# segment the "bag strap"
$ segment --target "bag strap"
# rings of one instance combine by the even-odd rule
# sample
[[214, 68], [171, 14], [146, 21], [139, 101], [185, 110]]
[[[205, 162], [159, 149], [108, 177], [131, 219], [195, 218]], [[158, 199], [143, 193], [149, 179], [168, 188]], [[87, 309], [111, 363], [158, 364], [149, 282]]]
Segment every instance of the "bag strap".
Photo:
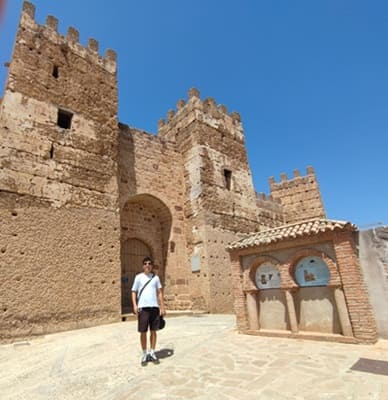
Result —
[[144, 285], [140, 291], [138, 295], [137, 300], [139, 302], [140, 297], [142, 293], [145, 288], [151, 281], [155, 276], [155, 273]]

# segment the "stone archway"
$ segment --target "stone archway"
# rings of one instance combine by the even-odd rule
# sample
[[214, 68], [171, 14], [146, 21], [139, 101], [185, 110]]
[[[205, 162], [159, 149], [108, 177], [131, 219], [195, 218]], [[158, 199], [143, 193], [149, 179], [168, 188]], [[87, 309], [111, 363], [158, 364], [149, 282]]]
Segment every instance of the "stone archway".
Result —
[[141, 194], [132, 197], [125, 203], [121, 211], [121, 249], [122, 283], [122, 309], [123, 313], [132, 312], [131, 295], [131, 289], [134, 277], [138, 273], [142, 271], [142, 260], [146, 255], [151, 256], [154, 262], [155, 273], [158, 274], [163, 284], [165, 275], [172, 221], [171, 213], [167, 206], [160, 200], [152, 195], [145, 194]]
[[122, 300], [122, 307], [123, 313], [128, 312], [132, 310], [131, 297], [131, 286], [136, 274], [141, 271], [142, 261], [146, 256], [153, 258], [151, 250], [149, 246], [141, 240], [133, 238], [131, 238], [124, 241], [121, 245], [121, 278]]
[[293, 292], [294, 302], [299, 331], [318, 332], [332, 334], [341, 334], [342, 331], [338, 309], [335, 296], [335, 287], [339, 287], [341, 283], [335, 262], [328, 256], [325, 253], [312, 249], [307, 248], [296, 252], [288, 259], [289, 272], [291, 279], [298, 285], [298, 289]]

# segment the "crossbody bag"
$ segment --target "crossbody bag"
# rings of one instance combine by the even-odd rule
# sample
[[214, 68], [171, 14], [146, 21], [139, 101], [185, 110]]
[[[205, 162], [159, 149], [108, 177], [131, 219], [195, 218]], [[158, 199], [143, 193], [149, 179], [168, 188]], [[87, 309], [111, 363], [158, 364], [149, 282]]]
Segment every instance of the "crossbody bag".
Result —
[[140, 291], [137, 297], [137, 305], [139, 302], [139, 300], [142, 293], [145, 288], [152, 280], [155, 276], [154, 274], [144, 285]]

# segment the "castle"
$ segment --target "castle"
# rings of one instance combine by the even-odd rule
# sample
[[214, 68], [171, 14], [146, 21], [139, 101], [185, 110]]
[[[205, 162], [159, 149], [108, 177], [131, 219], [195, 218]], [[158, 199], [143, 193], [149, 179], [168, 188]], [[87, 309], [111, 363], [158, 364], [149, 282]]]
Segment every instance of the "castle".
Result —
[[279, 182], [270, 177], [270, 195], [257, 194], [253, 186], [240, 116], [209, 98], [202, 100], [197, 89], [190, 89], [187, 101], [179, 100], [175, 110], [169, 111], [165, 120], [159, 120], [157, 136], [118, 122], [117, 63], [115, 51], [107, 50], [104, 56], [100, 56], [97, 41], [91, 38], [86, 48], [79, 43], [77, 30], [70, 27], [66, 36], [57, 33], [58, 20], [50, 15], [43, 26], [34, 20], [35, 8], [30, 2], [24, 3], [0, 112], [1, 156], [0, 183], [0, 258], [2, 274], [2, 289], [0, 317], [0, 334], [2, 338], [25, 336], [119, 320], [131, 310], [130, 289], [134, 275], [140, 271], [142, 258], [147, 255], [152, 257], [165, 288], [165, 300], [169, 310], [198, 310], [215, 313], [233, 312], [232, 270], [227, 245], [242, 238], [246, 234], [313, 219], [326, 218], [314, 170], [310, 166], [303, 177], [297, 170], [291, 180], [283, 174]]

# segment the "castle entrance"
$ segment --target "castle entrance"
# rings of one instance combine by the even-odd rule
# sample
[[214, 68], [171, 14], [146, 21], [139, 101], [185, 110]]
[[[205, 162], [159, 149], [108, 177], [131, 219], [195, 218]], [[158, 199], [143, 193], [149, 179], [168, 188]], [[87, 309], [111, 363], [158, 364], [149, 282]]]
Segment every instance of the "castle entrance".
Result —
[[133, 309], [131, 298], [131, 288], [136, 274], [142, 272], [142, 259], [147, 256], [151, 257], [154, 263], [154, 271], [159, 277], [163, 286], [168, 253], [168, 245], [171, 231], [172, 219], [171, 214], [167, 206], [160, 200], [153, 196], [146, 194], [142, 194], [131, 197], [124, 205], [121, 214], [121, 269], [122, 275], [121, 282], [122, 304], [122, 314], [131, 313]]
[[122, 309], [123, 313], [128, 313], [132, 311], [131, 292], [131, 288], [136, 274], [142, 271], [142, 261], [146, 256], [153, 258], [150, 248], [143, 241], [136, 239], [128, 239], [123, 244], [121, 250], [121, 263], [122, 269], [121, 278], [122, 286], [121, 284], [122, 296]]

